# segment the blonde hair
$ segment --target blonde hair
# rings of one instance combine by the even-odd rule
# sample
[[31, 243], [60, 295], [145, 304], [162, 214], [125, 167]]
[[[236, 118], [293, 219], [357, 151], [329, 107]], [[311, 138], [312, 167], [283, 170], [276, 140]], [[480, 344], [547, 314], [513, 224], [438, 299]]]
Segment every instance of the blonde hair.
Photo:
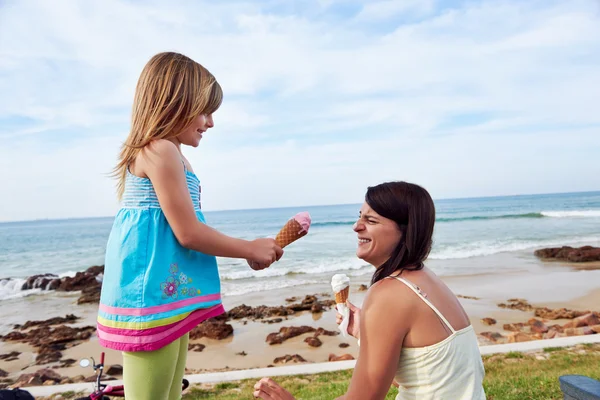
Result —
[[200, 64], [181, 54], [173, 52], [165, 52], [154, 55], [147, 63], [142, 71], [137, 84], [133, 103], [131, 127], [128, 137], [121, 147], [118, 163], [114, 169], [114, 176], [118, 178], [117, 189], [117, 195], [120, 200], [123, 195], [127, 170], [130, 164], [144, 147], [154, 140], [161, 139], [167, 139], [175, 137], [188, 128], [199, 115], [203, 114], [210, 115], [218, 109], [222, 101], [222, 89], [212, 74]]

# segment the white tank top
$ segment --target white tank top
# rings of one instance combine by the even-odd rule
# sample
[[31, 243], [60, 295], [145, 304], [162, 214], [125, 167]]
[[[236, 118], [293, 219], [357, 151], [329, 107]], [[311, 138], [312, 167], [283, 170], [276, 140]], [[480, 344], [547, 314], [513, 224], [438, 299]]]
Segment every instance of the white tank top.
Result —
[[429, 346], [414, 348], [403, 348], [401, 354], [395, 378], [400, 387], [396, 400], [411, 400], [415, 399], [424, 400], [485, 400], [486, 396], [482, 384], [485, 373], [476, 335], [471, 325], [456, 331], [436, 307], [429, 301], [419, 287], [402, 278], [394, 276], [389, 278], [394, 278], [403, 283], [416, 293], [438, 316], [451, 332], [450, 336], [440, 342]]

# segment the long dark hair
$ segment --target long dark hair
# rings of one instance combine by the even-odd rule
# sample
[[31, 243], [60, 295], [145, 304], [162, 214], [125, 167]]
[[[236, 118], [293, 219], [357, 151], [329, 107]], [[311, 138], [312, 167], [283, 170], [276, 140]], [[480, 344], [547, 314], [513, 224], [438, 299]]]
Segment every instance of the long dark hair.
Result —
[[405, 182], [387, 182], [368, 188], [365, 198], [366, 203], [378, 214], [395, 222], [398, 226], [402, 234], [398, 244], [387, 261], [376, 270], [372, 277], [371, 285], [399, 270], [419, 270], [425, 267], [423, 263], [431, 250], [435, 218], [435, 207], [432, 199], [425, 189], [417, 185]]

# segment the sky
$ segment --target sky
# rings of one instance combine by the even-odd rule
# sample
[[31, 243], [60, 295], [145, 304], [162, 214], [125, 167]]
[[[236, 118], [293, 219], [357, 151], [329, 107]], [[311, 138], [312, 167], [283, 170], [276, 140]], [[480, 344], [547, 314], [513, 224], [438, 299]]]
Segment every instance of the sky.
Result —
[[352, 203], [361, 203], [367, 186], [390, 180], [404, 180], [423, 185], [435, 199], [448, 198], [600, 190], [600, 0], [530, 1], [353, 0], [159, 1], [4, 1], [0, 1], [0, 221], [111, 216], [118, 210], [114, 180], [108, 176], [117, 160], [118, 149], [128, 133], [134, 89], [145, 62], [159, 51], [178, 51], [201, 63], [214, 74], [224, 90], [224, 104], [214, 115], [215, 127], [204, 135], [200, 147], [183, 149], [202, 183], [203, 209], [214, 210]]

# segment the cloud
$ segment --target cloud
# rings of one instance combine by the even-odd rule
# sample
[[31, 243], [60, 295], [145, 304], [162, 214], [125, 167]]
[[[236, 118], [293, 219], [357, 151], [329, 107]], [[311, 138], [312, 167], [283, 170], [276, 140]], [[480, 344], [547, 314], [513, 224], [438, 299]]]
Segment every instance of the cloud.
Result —
[[[119, 145], [127, 131], [134, 88], [141, 68], [154, 53], [167, 50], [182, 51], [205, 65], [216, 75], [225, 92], [225, 103], [215, 115], [217, 127], [207, 135], [198, 151], [185, 151], [202, 172], [207, 209], [355, 202], [367, 185], [385, 179], [411, 179], [424, 182], [439, 197], [599, 189], [594, 180], [600, 169], [590, 158], [578, 156], [600, 146], [600, 116], [596, 110], [600, 97], [600, 15], [597, 1], [480, 1], [441, 6], [435, 1], [321, 2], [267, 0], [259, 2], [137, 2], [111, 0], [72, 3], [33, 1], [5, 3], [0, 10], [0, 131], [2, 164], [1, 187], [10, 189], [11, 196], [0, 201], [0, 220], [113, 214], [113, 183], [100, 172], [111, 169]], [[25, 198], [32, 193], [47, 200], [32, 207]], [[37, 182], [40, 172], [46, 184]]]

